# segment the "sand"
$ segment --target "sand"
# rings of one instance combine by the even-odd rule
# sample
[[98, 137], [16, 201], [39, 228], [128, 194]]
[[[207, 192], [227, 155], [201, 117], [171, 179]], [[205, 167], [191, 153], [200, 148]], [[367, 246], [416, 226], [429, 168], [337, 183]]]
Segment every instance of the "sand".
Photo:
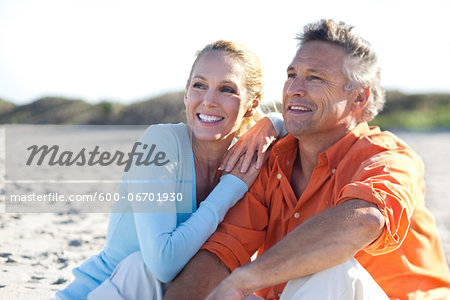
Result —
[[[55, 292], [70, 283], [73, 278], [71, 270], [90, 256], [99, 252], [104, 245], [108, 218], [108, 213], [66, 213], [62, 214], [50, 213], [4, 213], [5, 190], [4, 185], [4, 177], [0, 175], [0, 295], [0, 299], [48, 299], [53, 296]], [[450, 161], [448, 157], [450, 150], [450, 132], [418, 133], [399, 132], [398, 135], [405, 139], [423, 158], [426, 166], [427, 194], [427, 205], [435, 215], [445, 251], [447, 262], [450, 262], [450, 200], [447, 192], [447, 188], [450, 182]], [[0, 166], [4, 166], [4, 144], [0, 142]], [[2, 135], [0, 141], [4, 140]]]

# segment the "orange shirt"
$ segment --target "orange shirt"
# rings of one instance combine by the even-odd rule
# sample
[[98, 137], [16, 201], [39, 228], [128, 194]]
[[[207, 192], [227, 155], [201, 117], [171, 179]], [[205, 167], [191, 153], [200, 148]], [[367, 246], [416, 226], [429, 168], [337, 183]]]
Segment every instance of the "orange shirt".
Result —
[[[232, 270], [249, 262], [254, 251], [261, 253], [275, 244], [297, 226], [309, 218], [329, 208], [351, 199], [362, 199], [376, 204], [385, 218], [385, 229], [378, 239], [355, 256], [383, 289], [391, 299], [444, 299], [450, 292], [450, 278], [449, 269], [444, 256], [434, 219], [424, 204], [423, 164], [420, 158], [403, 142], [388, 132], [382, 132], [376, 127], [369, 128], [367, 123], [361, 123], [352, 131], [327, 150], [319, 155], [318, 162], [307, 187], [298, 200], [290, 185], [293, 164], [298, 154], [298, 140], [290, 135], [279, 142], [273, 147], [268, 163], [263, 167], [259, 176], [244, 198], [233, 207], [215, 233], [205, 244], [202, 249], [206, 249], [214, 253]], [[285, 284], [259, 290], [257, 294], [267, 299], [278, 298]]]

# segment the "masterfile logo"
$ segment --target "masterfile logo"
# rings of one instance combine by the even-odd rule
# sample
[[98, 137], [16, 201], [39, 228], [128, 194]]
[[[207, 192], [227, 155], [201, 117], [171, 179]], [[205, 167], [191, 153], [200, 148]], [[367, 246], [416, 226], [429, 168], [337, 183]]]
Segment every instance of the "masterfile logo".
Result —
[[[5, 131], [5, 212], [12, 212], [120, 212], [158, 212], [173, 211], [174, 205], [184, 212], [192, 212], [192, 186], [185, 183], [183, 192], [177, 191], [180, 182], [192, 183], [194, 179], [190, 175], [179, 178], [178, 169], [178, 161], [171, 159], [167, 153], [174, 150], [164, 148], [166, 135], [157, 135], [159, 140], [145, 134], [147, 126], [61, 125], [7, 125]], [[179, 145], [186, 150], [190, 145]], [[194, 174], [189, 171], [185, 174]]]
[[[32, 151], [26, 163], [27, 166], [31, 166], [35, 158], [38, 154], [36, 165], [41, 166], [47, 157], [47, 163], [50, 167], [55, 165], [64, 166], [70, 166], [74, 165], [79, 166], [96, 166], [94, 165], [108, 166], [115, 163], [119, 166], [125, 165], [124, 171], [128, 172], [134, 160], [136, 166], [146, 165], [147, 166], [154, 164], [157, 166], [162, 166], [168, 163], [170, 160], [165, 160], [166, 156], [165, 152], [161, 151], [154, 154], [156, 146], [155, 143], [150, 146], [139, 142], [135, 142], [131, 151], [125, 154], [124, 152], [116, 150], [114, 153], [107, 151], [99, 152], [100, 146], [96, 145], [92, 151], [86, 151], [86, 148], [82, 148], [77, 154], [72, 151], [60, 151], [60, 147], [57, 145], [50, 146], [46, 145], [39, 146], [34, 144], [26, 149]], [[137, 149], [141, 146], [143, 151]], [[145, 152], [148, 148], [149, 150]]]

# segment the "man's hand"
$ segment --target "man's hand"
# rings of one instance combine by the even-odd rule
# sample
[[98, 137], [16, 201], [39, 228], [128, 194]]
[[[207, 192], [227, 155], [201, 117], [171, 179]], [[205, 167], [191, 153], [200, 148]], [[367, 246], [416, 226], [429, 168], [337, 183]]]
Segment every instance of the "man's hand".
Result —
[[235, 288], [229, 287], [228, 287], [222, 283], [204, 300], [244, 300], [245, 296], [241, 293], [241, 291]]
[[[228, 276], [222, 281], [206, 299], [207, 300], [248, 300], [247, 296], [252, 295], [253, 291], [257, 290], [257, 288], [254, 284], [259, 281], [258, 276], [248, 277], [245, 271], [243, 273], [245, 266], [236, 269]], [[261, 299], [254, 295], [253, 295], [251, 299]]]
[[384, 218], [376, 205], [359, 199], [352, 199], [327, 210], [309, 219], [297, 227], [272, 247], [266, 251], [255, 260], [233, 271], [214, 291], [208, 299], [244, 299], [248, 295], [262, 288], [276, 285], [300, 277], [312, 274], [342, 263], [353, 257], [356, 253], [374, 241], [383, 231], [385, 224]]
[[246, 296], [244, 292], [240, 290], [238, 286], [239, 282], [234, 279], [236, 279], [235, 272], [224, 279], [205, 300], [244, 300]]
[[164, 300], [175, 300], [184, 299], [188, 300], [193, 299], [193, 300], [204, 299], [226, 276], [231, 273], [215, 254], [205, 250], [200, 250], [185, 267], [181, 273], [172, 281], [167, 292], [164, 297]]
[[245, 157], [244, 158], [240, 167], [240, 172], [246, 173], [251, 163], [254, 156], [256, 156], [256, 169], [260, 169], [268, 157], [268, 149], [272, 143], [276, 140], [277, 136], [275, 129], [273, 126], [271, 121], [267, 118], [261, 118], [253, 127], [240, 137], [236, 143], [226, 154], [220, 166], [220, 169], [229, 172], [231, 171], [241, 157]]

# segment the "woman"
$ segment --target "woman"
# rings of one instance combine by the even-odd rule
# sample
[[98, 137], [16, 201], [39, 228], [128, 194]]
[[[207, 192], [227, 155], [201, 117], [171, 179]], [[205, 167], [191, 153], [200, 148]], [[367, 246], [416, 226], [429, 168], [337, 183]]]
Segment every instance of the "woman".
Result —
[[[218, 168], [233, 140], [256, 114], [261, 96], [261, 69], [258, 58], [245, 47], [226, 41], [218, 41], [206, 46], [197, 56], [188, 79], [184, 101], [186, 106], [187, 124], [170, 124], [150, 126], [139, 141], [144, 145], [157, 144], [156, 152], [161, 152], [160, 165], [135, 166], [126, 173], [119, 190], [124, 198], [132, 201], [125, 201], [115, 210], [121, 212], [111, 214], [107, 237], [107, 244], [100, 254], [93, 256], [73, 271], [76, 279], [65, 289], [57, 293], [57, 299], [87, 299], [99, 299], [162, 298], [163, 284], [173, 279], [213, 232], [226, 213], [245, 193], [258, 174], [255, 168], [244, 174], [235, 170], [230, 174], [221, 175]], [[265, 122], [260, 128], [266, 128], [260, 136], [261, 143], [275, 130]], [[149, 285], [132, 286], [132, 282], [145, 282]]]

